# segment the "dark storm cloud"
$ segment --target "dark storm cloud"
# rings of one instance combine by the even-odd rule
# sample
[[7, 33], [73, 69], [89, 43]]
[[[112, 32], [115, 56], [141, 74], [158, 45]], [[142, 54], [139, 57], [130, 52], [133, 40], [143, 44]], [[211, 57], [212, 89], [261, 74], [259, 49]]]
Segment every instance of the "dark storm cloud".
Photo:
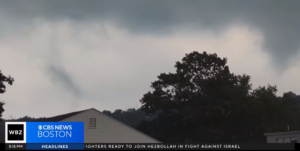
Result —
[[7, 15], [26, 21], [36, 18], [41, 18], [54, 21], [67, 20], [83, 22], [87, 21], [91, 22], [96, 21], [109, 21], [122, 28], [125, 28], [132, 33], [137, 34], [148, 34], [163, 35], [170, 34], [178, 29], [197, 30], [210, 29], [216, 31], [224, 29], [231, 25], [242, 23], [249, 25], [258, 29], [265, 35], [265, 45], [266, 49], [273, 59], [279, 69], [283, 69], [298, 51], [300, 38], [300, 20], [298, 19], [300, 15], [300, 0], [204, 0], [150, 0], [146, 1], [136, 0], [124, 0], [120, 1], [106, 0], [91, 0], [87, 1], [81, 0], [64, 1], [60, 0], [22, 0], [16, 1], [7, 0], [5, 1], [0, 1], [0, 10]]
[[48, 68], [48, 72], [52, 78], [53, 82], [57, 82], [55, 83], [62, 86], [67, 90], [73, 95], [78, 97], [82, 95], [82, 93], [80, 89], [72, 79], [72, 76], [71, 76], [64, 70], [60, 67], [50, 65]]

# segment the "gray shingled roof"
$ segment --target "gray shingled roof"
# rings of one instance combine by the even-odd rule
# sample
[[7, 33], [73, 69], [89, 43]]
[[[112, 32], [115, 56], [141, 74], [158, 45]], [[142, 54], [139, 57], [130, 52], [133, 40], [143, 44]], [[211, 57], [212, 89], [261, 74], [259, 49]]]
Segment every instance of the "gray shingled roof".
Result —
[[90, 109], [85, 109], [87, 110], [78, 111], [65, 114], [55, 116], [46, 118], [38, 119], [37, 119], [33, 121], [46, 122], [56, 122], [61, 121], [65, 119], [80, 113], [85, 111]]

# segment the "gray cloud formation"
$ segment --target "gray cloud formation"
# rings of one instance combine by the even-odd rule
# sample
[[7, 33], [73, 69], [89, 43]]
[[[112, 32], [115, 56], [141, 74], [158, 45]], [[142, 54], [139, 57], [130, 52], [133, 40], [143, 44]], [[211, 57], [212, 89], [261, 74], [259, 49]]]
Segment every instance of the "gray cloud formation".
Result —
[[73, 95], [77, 97], [81, 97], [82, 93], [82, 92], [78, 86], [76, 84], [70, 75], [64, 70], [60, 67], [51, 65], [48, 68], [48, 72], [52, 78], [54, 82], [56, 82], [57, 85], [61, 85], [62, 86], [69, 92]]
[[[57, 20], [47, 18], [34, 20], [28, 17], [19, 20], [15, 17], [9, 17], [0, 13], [1, 24], [5, 25], [0, 30], [5, 30], [4, 36], [0, 37], [0, 69], [5, 73], [14, 77], [17, 81], [12, 87], [8, 87], [7, 93], [0, 96], [6, 103], [4, 116], [14, 115], [19, 117], [24, 115], [35, 116], [51, 116], [88, 108], [94, 107], [100, 110], [106, 110], [125, 109], [134, 107], [144, 93], [150, 90], [150, 85], [156, 78], [159, 73], [166, 72], [174, 72], [174, 62], [180, 60], [184, 54], [195, 50], [216, 53], [223, 57], [228, 57], [231, 71], [237, 74], [250, 74], [252, 78], [254, 88], [259, 85], [274, 84], [279, 85], [279, 95], [294, 88], [298, 93], [300, 89], [300, 81], [295, 80], [300, 77], [299, 61], [292, 65], [281, 75], [274, 73], [270, 66], [270, 60], [262, 45], [264, 38], [261, 32], [255, 28], [249, 28], [247, 24], [233, 24], [227, 29], [219, 32], [208, 30], [201, 30], [188, 32], [178, 26], [173, 28], [169, 35], [158, 34], [149, 30], [137, 32], [128, 32], [128, 26], [117, 26], [111, 20], [101, 21], [93, 19], [79, 21], [66, 19]], [[256, 41], [255, 46], [250, 42]], [[218, 26], [213, 29], [222, 29]], [[77, 95], [79, 90], [81, 96]]]
[[171, 35], [174, 30], [181, 28], [189, 30], [193, 30], [210, 29], [218, 31], [232, 24], [243, 23], [250, 25], [261, 30], [265, 37], [265, 45], [266, 49], [271, 56], [278, 69], [284, 69], [288, 64], [290, 60], [298, 52], [300, 36], [300, 21], [298, 18], [300, 15], [300, 1], [298, 0], [211, 0], [203, 0], [199, 1], [191, 0], [151, 0], [147, 1], [133, 0], [111, 1], [113, 0], [91, 0], [87, 1], [79, 0], [66, 1], [56, 0], [5, 0], [0, 2], [0, 12], [17, 19], [25, 21], [40, 18], [53, 21], [57, 20], [88, 21], [109, 21], [120, 27], [125, 28], [133, 33], [139, 34], [143, 33], [150, 34], [163, 35], [167, 33]]

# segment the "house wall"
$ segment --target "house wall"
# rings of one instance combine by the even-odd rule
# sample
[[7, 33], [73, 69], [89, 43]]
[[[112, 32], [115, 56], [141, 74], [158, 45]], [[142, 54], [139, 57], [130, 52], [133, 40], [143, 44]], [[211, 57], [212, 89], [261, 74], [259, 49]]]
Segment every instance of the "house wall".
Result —
[[300, 143], [300, 134], [283, 134], [279, 135], [273, 135], [267, 136], [267, 143], [278, 143], [276, 142], [278, 138], [297, 138], [297, 142]]
[[[85, 129], [84, 139], [85, 143], [160, 143], [160, 142], [134, 129], [118, 121], [107, 116], [96, 110], [91, 109], [83, 112], [71, 117], [64, 120], [63, 121], [65, 122], [80, 121], [84, 122], [84, 131]], [[96, 118], [96, 128], [89, 128], [89, 118]]]

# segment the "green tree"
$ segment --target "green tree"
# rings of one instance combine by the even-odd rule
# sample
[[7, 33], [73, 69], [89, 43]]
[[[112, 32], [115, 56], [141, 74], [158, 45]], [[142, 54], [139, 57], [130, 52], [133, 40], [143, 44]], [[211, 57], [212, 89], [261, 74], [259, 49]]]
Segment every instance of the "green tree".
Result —
[[[252, 86], [249, 83], [250, 77], [246, 75], [235, 75], [230, 73], [226, 58], [220, 58], [215, 54], [192, 52], [184, 57], [181, 62], [175, 62], [176, 73], [163, 73], [158, 76], [158, 80], [152, 83], [153, 92], [148, 92], [141, 100], [143, 110], [144, 110], [150, 115], [159, 111], [160, 117], [156, 120], [164, 121], [164, 126], [160, 125], [161, 128], [165, 127], [167, 130], [162, 132], [172, 136], [170, 140], [166, 139], [167, 142], [185, 142], [186, 140], [190, 140], [198, 142], [213, 141], [221, 140], [221, 138], [210, 136], [219, 136], [223, 138], [226, 129], [230, 129], [237, 126], [235, 121], [242, 117], [239, 115], [235, 116], [236, 119], [229, 119], [233, 117], [228, 115], [235, 115], [240, 109], [237, 103], [243, 102], [247, 99], [247, 95]], [[232, 106], [237, 106], [233, 110]]]
[[[3, 75], [1, 72], [1, 69], [0, 71], [0, 92], [1, 94], [5, 93], [6, 89], [6, 87], [5, 83], [9, 83], [7, 84], [12, 85], [14, 81], [14, 79], [12, 77]], [[2, 113], [5, 111], [3, 107], [5, 103], [4, 102], [0, 102], [0, 120], [2, 116]]]
[[[297, 109], [291, 110], [292, 105], [283, 99], [276, 96], [277, 90], [275, 86], [262, 87], [252, 90], [249, 75], [237, 75], [230, 72], [227, 63], [227, 59], [218, 57], [217, 54], [211, 54], [205, 53], [194, 52], [186, 54], [182, 61], [175, 63], [176, 73], [163, 73], [158, 76], [158, 80], [154, 81], [151, 85], [153, 91], [146, 93], [141, 100], [143, 110], [149, 115], [159, 115], [154, 121], [144, 121], [136, 128], [164, 142], [172, 143], [195, 142], [220, 142], [224, 143], [228, 142], [264, 142], [265, 140], [263, 133], [271, 131], [281, 131], [285, 129], [288, 123], [292, 124], [296, 128], [298, 123], [294, 120], [298, 115], [290, 117], [292, 113], [298, 113]], [[275, 112], [281, 110], [280, 114]]]
[[130, 126], [135, 127], [137, 126], [139, 122], [146, 119], [146, 115], [145, 112], [140, 109], [130, 108], [126, 110], [124, 110], [124, 111], [120, 109], [116, 109], [113, 113], [109, 111], [105, 110], [104, 109], [103, 113], [120, 121]]

